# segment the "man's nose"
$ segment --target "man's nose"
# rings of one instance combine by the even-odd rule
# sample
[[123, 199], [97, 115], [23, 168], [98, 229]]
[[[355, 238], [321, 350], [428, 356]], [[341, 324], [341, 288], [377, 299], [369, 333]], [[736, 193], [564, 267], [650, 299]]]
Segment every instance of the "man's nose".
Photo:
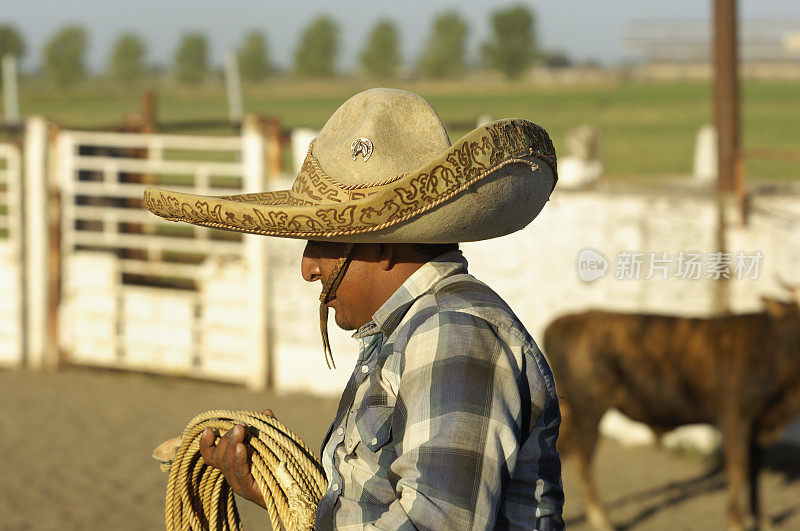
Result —
[[315, 281], [321, 278], [321, 274], [319, 266], [319, 260], [314, 254], [309, 252], [308, 245], [304, 252], [301, 263], [301, 272], [303, 279], [309, 282]]

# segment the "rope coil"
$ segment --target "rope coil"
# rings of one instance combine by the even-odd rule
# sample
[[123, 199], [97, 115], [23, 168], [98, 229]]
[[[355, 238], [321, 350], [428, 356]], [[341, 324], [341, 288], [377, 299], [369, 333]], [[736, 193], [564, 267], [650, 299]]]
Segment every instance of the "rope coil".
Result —
[[294, 433], [273, 417], [254, 411], [211, 410], [198, 415], [188, 423], [180, 438], [180, 444], [171, 462], [167, 459], [162, 467], [169, 470], [165, 512], [167, 530], [241, 530], [242, 526], [233, 493], [220, 470], [206, 464], [199, 451], [199, 440], [207, 427], [224, 432], [233, 428], [235, 424], [244, 424], [250, 437], [244, 441], [252, 450], [251, 472], [265, 501], [273, 529], [305, 531], [313, 528], [317, 504], [328, 486], [322, 466], [312, 450]]

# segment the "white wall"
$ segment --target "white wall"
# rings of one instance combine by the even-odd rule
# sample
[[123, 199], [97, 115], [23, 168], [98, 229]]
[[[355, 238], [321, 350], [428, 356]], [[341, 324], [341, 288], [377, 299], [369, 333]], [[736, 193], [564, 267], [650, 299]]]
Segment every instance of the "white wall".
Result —
[[15, 367], [21, 365], [22, 359], [22, 299], [20, 278], [21, 272], [19, 257], [15, 249], [4, 240], [0, 240], [0, 367]]
[[329, 370], [325, 362], [319, 328], [319, 299], [321, 287], [319, 282], [311, 283], [304, 281], [301, 276], [300, 266], [305, 240], [269, 238], [270, 269], [272, 273], [270, 290], [273, 295], [270, 300], [272, 320], [270, 328], [273, 357], [273, 381], [277, 390], [284, 392], [308, 392], [325, 395], [340, 395], [355, 365], [358, 349], [358, 342], [351, 337], [352, 333], [339, 329], [334, 322], [334, 312], [330, 312], [328, 330], [336, 368]]
[[[713, 311], [715, 283], [712, 279], [692, 280], [675, 277], [678, 252], [694, 251], [706, 253], [716, 252], [717, 205], [712, 195], [690, 190], [644, 190], [619, 186], [610, 190], [557, 192], [532, 224], [517, 233], [490, 241], [461, 244], [473, 274], [493, 287], [512, 307], [537, 341], [541, 339], [547, 325], [562, 314], [592, 308], [687, 315], [708, 315]], [[732, 225], [728, 231], [727, 251], [734, 253], [740, 251], [750, 254], [760, 250], [764, 256], [757, 280], [731, 280], [731, 307], [735, 312], [758, 311], [761, 307], [759, 296], [763, 294], [786, 297], [776, 283], [776, 273], [788, 281], [800, 284], [800, 193], [787, 196], [757, 196], [747, 227]], [[604, 277], [587, 284], [577, 276], [577, 256], [585, 248], [596, 249], [609, 260], [609, 269]], [[641, 280], [619, 280], [615, 278], [615, 260], [621, 251], [644, 251]], [[669, 278], [663, 280], [658, 274], [646, 281], [649, 252], [663, 253], [672, 259]], [[784, 219], [794, 219], [794, 226], [784, 223]]]

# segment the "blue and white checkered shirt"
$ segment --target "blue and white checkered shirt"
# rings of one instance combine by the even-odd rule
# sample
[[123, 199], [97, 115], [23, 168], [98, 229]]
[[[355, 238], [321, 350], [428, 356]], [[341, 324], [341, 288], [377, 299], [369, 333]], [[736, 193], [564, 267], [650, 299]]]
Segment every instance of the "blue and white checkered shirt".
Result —
[[355, 335], [361, 344], [358, 362], [342, 396], [337, 415], [323, 443], [322, 461], [330, 485], [318, 507], [316, 529], [537, 529], [542, 531], [563, 528], [560, 456], [555, 449], [560, 423], [559, 407], [553, 377], [544, 356], [512, 311], [496, 293], [467, 273], [467, 262], [458, 250], [433, 259], [414, 273]]

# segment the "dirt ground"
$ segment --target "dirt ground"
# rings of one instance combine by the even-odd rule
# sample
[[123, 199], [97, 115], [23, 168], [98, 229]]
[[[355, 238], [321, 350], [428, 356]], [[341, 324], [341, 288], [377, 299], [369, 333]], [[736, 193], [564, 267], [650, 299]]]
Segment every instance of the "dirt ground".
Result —
[[[0, 372], [0, 449], [2, 489], [0, 496], [0, 529], [29, 529], [36, 530], [93, 529], [136, 530], [163, 529], [163, 506], [166, 476], [150, 457], [154, 445], [178, 433], [195, 414], [212, 408], [247, 409], [269, 408], [317, 450], [338, 401], [298, 395], [278, 397], [226, 385], [133, 374], [83, 369], [67, 369], [56, 373]], [[651, 447], [624, 448], [611, 441], [602, 441], [596, 463], [599, 492], [611, 509], [614, 522], [624, 529], [724, 529], [725, 520], [724, 477], [706, 460], [673, 454]], [[767, 513], [777, 529], [800, 529], [800, 450], [787, 448], [771, 451], [762, 483]], [[587, 529], [580, 500], [567, 467], [564, 478], [567, 501], [565, 515], [569, 529]], [[246, 529], [268, 529], [268, 518], [253, 505], [239, 500]]]

